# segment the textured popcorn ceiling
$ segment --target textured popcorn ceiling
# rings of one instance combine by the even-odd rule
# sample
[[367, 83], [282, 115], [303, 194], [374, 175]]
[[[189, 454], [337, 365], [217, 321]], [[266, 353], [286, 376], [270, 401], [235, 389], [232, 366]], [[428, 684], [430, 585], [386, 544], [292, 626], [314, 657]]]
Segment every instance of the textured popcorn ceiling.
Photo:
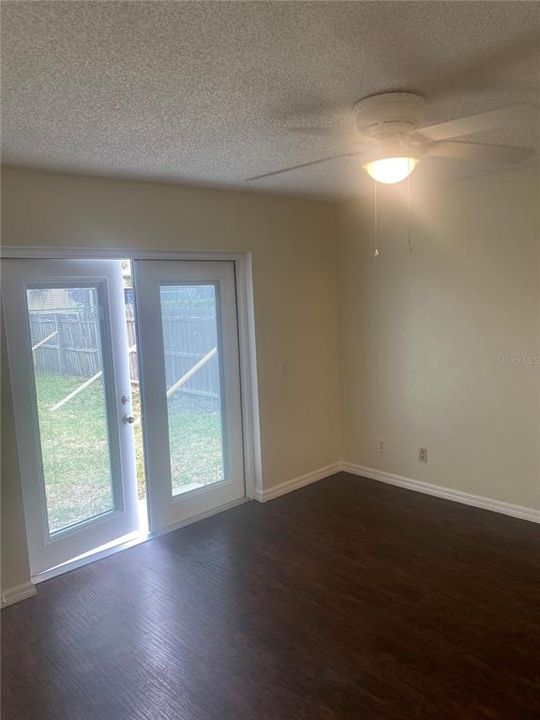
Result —
[[[341, 140], [288, 133], [287, 127], [320, 125], [350, 130], [349, 108], [355, 100], [371, 93], [400, 89], [417, 90], [427, 95], [426, 123], [435, 122], [520, 101], [539, 102], [539, 56], [540, 4], [532, 2], [105, 2], [3, 2], [3, 150], [5, 163], [89, 173], [246, 187], [246, 177], [348, 150]], [[339, 197], [365, 191], [369, 185], [358, 160], [345, 158], [247, 186], [274, 191]], [[415, 172], [416, 182], [498, 170], [498, 166], [428, 159]], [[516, 127], [467, 139], [540, 146], [537, 126], [530, 114]]]

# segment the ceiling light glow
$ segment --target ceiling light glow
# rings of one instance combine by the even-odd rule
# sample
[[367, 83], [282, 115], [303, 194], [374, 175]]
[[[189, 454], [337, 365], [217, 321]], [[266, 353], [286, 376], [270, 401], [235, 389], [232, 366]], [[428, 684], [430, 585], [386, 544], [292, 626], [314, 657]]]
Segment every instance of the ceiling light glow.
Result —
[[397, 183], [405, 179], [412, 173], [419, 161], [418, 158], [408, 157], [389, 157], [372, 161], [366, 164], [364, 168], [371, 177], [378, 182], [386, 184], [392, 184]]

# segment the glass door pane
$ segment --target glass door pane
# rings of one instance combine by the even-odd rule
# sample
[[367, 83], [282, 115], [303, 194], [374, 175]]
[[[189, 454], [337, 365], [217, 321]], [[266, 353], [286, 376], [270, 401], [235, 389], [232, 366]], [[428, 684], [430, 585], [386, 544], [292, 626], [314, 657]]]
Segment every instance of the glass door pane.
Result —
[[109, 449], [109, 435], [102, 360], [102, 331], [99, 314], [99, 300], [96, 287], [34, 287], [27, 290], [28, 313], [30, 326], [39, 429], [49, 532], [52, 534], [110, 511], [115, 507]]
[[160, 303], [165, 364], [167, 406], [172, 494], [176, 495], [224, 480], [225, 476], [223, 429], [221, 409], [220, 351], [219, 347], [216, 287], [212, 285], [160, 285]]

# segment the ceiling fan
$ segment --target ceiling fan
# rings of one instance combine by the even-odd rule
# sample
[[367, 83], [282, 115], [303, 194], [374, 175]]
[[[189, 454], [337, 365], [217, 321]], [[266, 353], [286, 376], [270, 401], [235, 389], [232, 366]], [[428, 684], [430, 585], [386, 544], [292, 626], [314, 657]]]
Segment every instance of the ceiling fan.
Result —
[[[533, 153], [533, 149], [456, 141], [454, 138], [513, 124], [526, 109], [530, 110], [532, 106], [523, 104], [510, 106], [459, 118], [433, 125], [422, 126], [421, 121], [426, 99], [418, 93], [406, 92], [389, 92], [369, 96], [358, 101], [352, 109], [357, 131], [345, 138], [351, 142], [351, 151], [250, 177], [245, 181], [255, 181], [343, 157], [362, 156], [363, 167], [374, 180], [387, 184], [397, 183], [407, 178], [422, 159], [428, 156], [453, 159], [507, 163], [520, 162]], [[291, 128], [292, 132], [320, 135], [336, 135], [336, 131], [323, 128]]]

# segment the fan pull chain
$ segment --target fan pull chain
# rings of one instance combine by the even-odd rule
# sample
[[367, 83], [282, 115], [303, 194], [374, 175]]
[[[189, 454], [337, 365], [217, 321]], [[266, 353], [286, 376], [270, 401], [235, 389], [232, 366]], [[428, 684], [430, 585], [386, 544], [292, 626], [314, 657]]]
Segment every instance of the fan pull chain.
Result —
[[373, 183], [374, 187], [374, 254], [374, 258], [379, 257], [380, 253], [378, 245], [378, 233], [379, 235], [378, 226], [378, 184], [376, 181]]
[[410, 184], [411, 186], [410, 174], [407, 178], [407, 217], [408, 239], [408, 245], [409, 251], [411, 254], [413, 249], [412, 245], [411, 222], [411, 191]]

